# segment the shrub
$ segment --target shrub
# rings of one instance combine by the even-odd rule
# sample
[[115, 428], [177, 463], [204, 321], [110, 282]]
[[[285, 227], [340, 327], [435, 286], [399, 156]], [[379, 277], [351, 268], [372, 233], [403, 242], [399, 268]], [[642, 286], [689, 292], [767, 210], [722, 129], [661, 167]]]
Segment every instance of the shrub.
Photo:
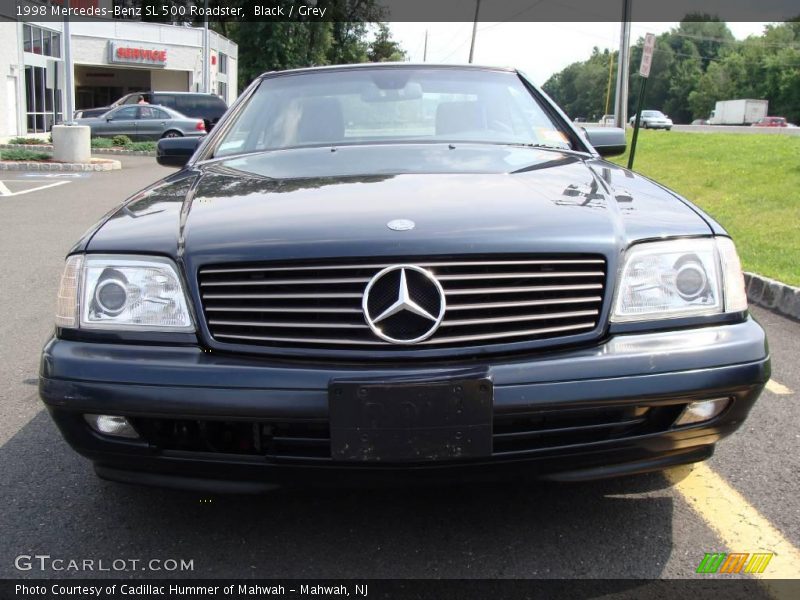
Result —
[[112, 138], [112, 142], [113, 146], [119, 146], [126, 147], [132, 144], [132, 140], [128, 136], [124, 135], [117, 135]]
[[46, 141], [38, 138], [30, 137], [16, 137], [9, 140], [7, 144], [16, 145], [39, 145], [47, 143]]
[[40, 152], [21, 148], [19, 149], [5, 149], [0, 152], [0, 160], [19, 161], [36, 161], [49, 160], [52, 158], [50, 154], [44, 152]]
[[126, 149], [130, 150], [139, 151], [155, 151], [158, 143], [151, 141], [144, 141], [142, 142], [132, 142]]
[[92, 148], [111, 148], [114, 144], [112, 139], [106, 138], [92, 138], [90, 142]]

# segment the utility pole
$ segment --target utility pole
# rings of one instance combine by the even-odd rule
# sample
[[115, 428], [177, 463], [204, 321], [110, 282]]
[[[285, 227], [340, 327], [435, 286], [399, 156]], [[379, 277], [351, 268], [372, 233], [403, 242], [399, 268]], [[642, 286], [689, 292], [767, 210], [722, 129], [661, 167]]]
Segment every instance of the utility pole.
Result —
[[205, 12], [203, 36], [203, 93], [211, 93], [211, 87], [210, 80], [211, 76], [210, 59], [210, 39], [208, 13], [208, 0], [205, 0]]
[[428, 31], [426, 28], [425, 32], [424, 43], [423, 62], [427, 62], [427, 57], [428, 37]]
[[609, 51], [609, 69], [606, 98], [604, 111], [603, 116], [609, 114], [609, 110], [611, 90], [611, 86], [613, 71], [613, 54]]
[[632, 0], [622, 0], [622, 16], [616, 87], [615, 102], [615, 126], [625, 128], [627, 120], [627, 107], [629, 67], [630, 34], [631, 4]]
[[471, 43], [470, 47], [469, 56], [469, 63], [473, 62], [475, 42], [476, 38], [477, 26], [479, 17], [480, 5], [481, 0], [476, 0], [476, 6], [474, 19], [473, 24]]
[[74, 79], [73, 66], [71, 52], [71, 35], [69, 15], [70, 4], [69, 0], [65, 0], [64, 5], [66, 11], [64, 21], [62, 36], [64, 64], [65, 82], [64, 81], [65, 91], [64, 111], [63, 120], [63, 124], [71, 124], [74, 120]]

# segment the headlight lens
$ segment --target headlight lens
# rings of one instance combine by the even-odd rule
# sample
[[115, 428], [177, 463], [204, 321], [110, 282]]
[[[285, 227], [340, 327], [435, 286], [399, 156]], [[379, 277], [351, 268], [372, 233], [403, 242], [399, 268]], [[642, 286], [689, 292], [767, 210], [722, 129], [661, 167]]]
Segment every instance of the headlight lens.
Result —
[[152, 331], [194, 331], [195, 329], [181, 282], [174, 265], [171, 260], [153, 257], [117, 256], [97, 256], [88, 255], [69, 257], [59, 293], [59, 302], [56, 324], [61, 327], [77, 327], [75, 314], [80, 313], [79, 328], [98, 329]]
[[727, 238], [674, 240], [637, 244], [626, 251], [611, 319], [616, 322], [622, 322], [706, 315], [746, 310], [747, 304], [740, 264], [732, 241]]

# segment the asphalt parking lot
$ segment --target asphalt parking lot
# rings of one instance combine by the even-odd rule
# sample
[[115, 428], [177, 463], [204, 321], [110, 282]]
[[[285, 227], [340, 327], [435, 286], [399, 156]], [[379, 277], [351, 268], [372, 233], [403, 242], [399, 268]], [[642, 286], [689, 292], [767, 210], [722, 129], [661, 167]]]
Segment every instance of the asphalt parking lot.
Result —
[[706, 552], [775, 552], [764, 576], [800, 577], [800, 373], [796, 367], [800, 346], [800, 324], [754, 307], [752, 313], [767, 328], [773, 359], [773, 378], [742, 430], [719, 445], [716, 455], [703, 466], [628, 479], [579, 484], [455, 486], [401, 489], [284, 489], [265, 496], [200, 496], [190, 493], [121, 486], [96, 479], [88, 462], [68, 449], [43, 409], [36, 392], [39, 351], [51, 331], [56, 289], [66, 251], [91, 224], [131, 193], [169, 172], [147, 157], [125, 157], [123, 171], [60, 176], [18, 173], [0, 175], [0, 315], [0, 522], [0, 577], [131, 576], [132, 572], [20, 571], [14, 565], [18, 555], [43, 555], [70, 560], [161, 559], [193, 561], [192, 572], [146, 571], [137, 576], [353, 578], [393, 577], [516, 578], [534, 577], [663, 578], [695, 577], [696, 568]]

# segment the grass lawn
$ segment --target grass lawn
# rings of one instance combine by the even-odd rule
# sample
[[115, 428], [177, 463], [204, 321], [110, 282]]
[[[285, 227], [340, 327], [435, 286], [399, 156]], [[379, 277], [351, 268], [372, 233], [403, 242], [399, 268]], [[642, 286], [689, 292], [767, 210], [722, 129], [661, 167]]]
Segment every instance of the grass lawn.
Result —
[[[794, 285], [800, 285], [800, 136], [714, 133], [709, 134], [656, 131], [640, 131], [634, 170], [663, 184], [679, 193], [713, 216], [731, 235], [735, 241], [745, 269]], [[627, 165], [627, 155], [613, 159], [617, 164]]]

